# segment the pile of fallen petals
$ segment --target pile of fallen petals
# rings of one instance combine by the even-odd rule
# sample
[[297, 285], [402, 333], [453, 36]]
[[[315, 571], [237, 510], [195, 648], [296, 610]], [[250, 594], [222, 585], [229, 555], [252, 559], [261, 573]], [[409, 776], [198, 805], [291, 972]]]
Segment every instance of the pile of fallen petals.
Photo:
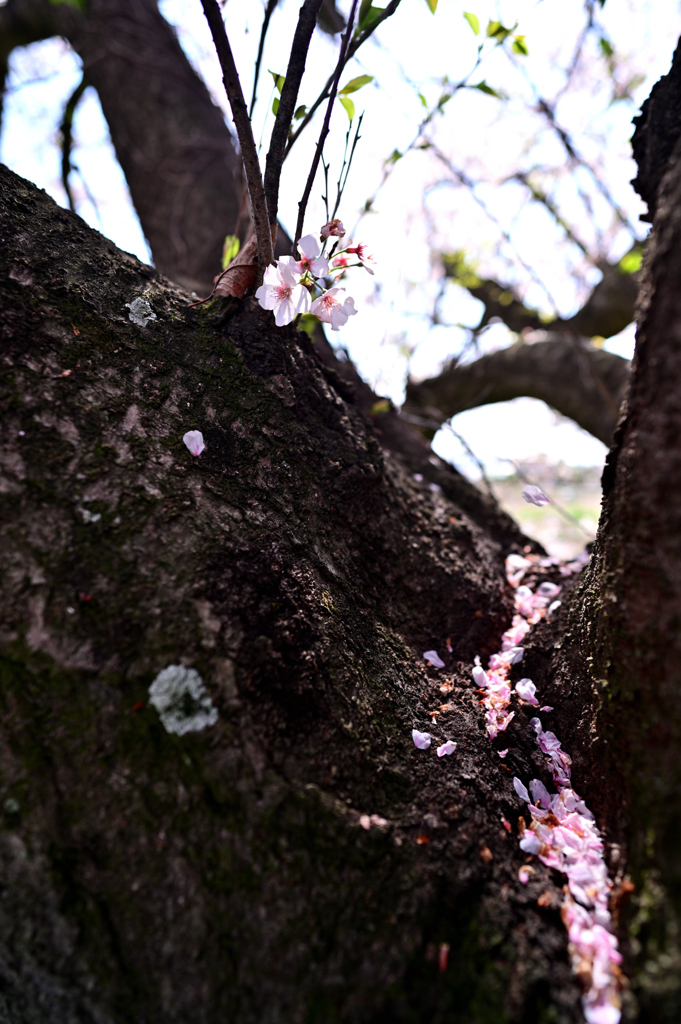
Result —
[[[534, 779], [529, 783], [530, 794], [520, 779], [513, 779], [515, 791], [527, 803], [531, 818], [530, 826], [521, 830], [520, 847], [525, 853], [537, 856], [542, 863], [565, 874], [569, 884], [560, 914], [569, 934], [569, 948], [573, 969], [584, 985], [583, 1009], [587, 1024], [617, 1024], [620, 1020], [621, 956], [613, 933], [608, 905], [612, 886], [603, 857], [603, 844], [592, 814], [571, 786], [571, 759], [553, 732], [545, 730], [539, 718], [533, 717], [530, 722], [558, 792], [551, 794], [540, 780]], [[535, 592], [521, 583], [527, 571], [550, 560], [510, 555], [506, 564], [507, 578], [515, 589], [515, 614], [511, 627], [503, 636], [501, 652], [490, 657], [488, 673], [482, 669], [478, 658], [472, 676], [483, 692], [488, 731], [491, 739], [505, 729], [514, 713], [506, 710], [511, 700], [511, 688], [507, 676], [511, 665], [519, 662], [523, 655], [522, 640], [532, 626], [557, 607], [560, 587], [552, 583], [540, 583]], [[528, 678], [515, 684], [517, 700], [539, 707], [534, 684]], [[580, 571], [587, 558], [581, 558], [560, 568], [562, 576]], [[519, 869], [519, 878], [525, 885], [529, 878], [528, 864]], [[540, 711], [552, 711], [551, 707], [543, 706]]]
[[[526, 802], [531, 818], [529, 827], [519, 818], [520, 847], [528, 856], [528, 862], [519, 868], [519, 880], [526, 885], [533, 870], [529, 861], [535, 856], [544, 864], [565, 874], [568, 880], [561, 915], [569, 935], [569, 948], [573, 969], [585, 988], [582, 1003], [586, 1024], [618, 1024], [621, 1018], [621, 958], [611, 926], [609, 899], [612, 888], [603, 856], [603, 844], [592, 813], [571, 786], [571, 759], [554, 733], [544, 729], [538, 716], [529, 720], [558, 792], [551, 794], [539, 779], [529, 781], [529, 791], [519, 778], [513, 778], [515, 793]], [[544, 581], [534, 590], [521, 582], [530, 570], [554, 568], [564, 577], [580, 572], [588, 560], [586, 553], [565, 565], [550, 557], [510, 555], [506, 561], [506, 577], [515, 591], [515, 614], [510, 628], [503, 634], [500, 652], [493, 654], [485, 671], [476, 657], [472, 674], [482, 696], [487, 729], [491, 740], [506, 729], [516, 712], [508, 710], [514, 696], [520, 705], [528, 704], [548, 714], [554, 708], [539, 703], [534, 682], [524, 677], [512, 688], [508, 678], [511, 666], [519, 663], [524, 655], [523, 640], [533, 625], [550, 616], [560, 605], [561, 585]], [[412, 736], [416, 748], [429, 749], [432, 736], [414, 729]], [[436, 651], [426, 651], [423, 658], [436, 669], [445, 666]], [[449, 740], [437, 749], [439, 757], [453, 752], [457, 745]], [[502, 818], [505, 829], [511, 831], [511, 824]]]

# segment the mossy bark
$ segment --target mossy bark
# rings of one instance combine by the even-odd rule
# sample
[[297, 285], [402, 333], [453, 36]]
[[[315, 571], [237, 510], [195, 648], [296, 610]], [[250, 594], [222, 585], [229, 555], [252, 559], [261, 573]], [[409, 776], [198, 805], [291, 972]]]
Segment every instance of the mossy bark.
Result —
[[[521, 805], [485, 732], [470, 677], [472, 658], [495, 650], [512, 611], [502, 558], [527, 542], [501, 512], [451, 469], [422, 460], [423, 482], [413, 480], [420, 441], [401, 456], [389, 415], [372, 423], [343, 379], [323, 364], [306, 335], [273, 328], [272, 318], [248, 302], [188, 309], [188, 296], [98, 235], [27, 182], [0, 170], [2, 383], [0, 755], [0, 1019], [14, 1024], [84, 1022], [258, 1022], [577, 1022], [579, 991], [567, 965], [566, 940], [558, 913], [562, 880], [539, 866], [526, 889], [516, 878], [523, 856], [499, 819], [517, 820]], [[220, 716], [216, 725], [184, 736], [168, 735], [148, 699], [148, 687], [161, 669], [181, 663], [198, 671]], [[426, 666], [421, 653], [434, 647], [445, 656], [457, 707], [430, 724], [443, 676]], [[541, 761], [523, 723], [511, 766], [526, 775], [541, 772]], [[413, 748], [412, 726], [459, 743], [452, 758]], [[195, 427], [205, 434], [206, 451], [193, 459], [181, 441]], [[130, 306], [142, 296], [156, 318], [132, 323]], [[388, 824], [361, 828], [362, 814], [380, 815]]]

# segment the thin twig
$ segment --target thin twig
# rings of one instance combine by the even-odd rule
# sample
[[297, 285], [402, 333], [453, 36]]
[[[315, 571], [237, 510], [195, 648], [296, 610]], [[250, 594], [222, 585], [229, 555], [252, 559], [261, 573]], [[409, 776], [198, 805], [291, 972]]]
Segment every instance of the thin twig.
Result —
[[263, 19], [255, 68], [252, 95], [249, 110], [249, 117], [252, 118], [257, 96], [257, 89], [265, 41], [271, 17], [274, 10], [279, 0], [267, 0], [267, 4]]
[[398, 413], [399, 418], [414, 425], [437, 431], [441, 429], [447, 429], [460, 443], [468, 455], [475, 464], [480, 472], [482, 479], [491, 498], [496, 501], [496, 497], [490, 481], [486, 473], [484, 465], [481, 460], [477, 457], [464, 438], [452, 427], [450, 422], [446, 421], [439, 423], [435, 420], [429, 419], [400, 411]]
[[274, 262], [271, 225], [276, 223], [276, 211], [270, 218], [268, 210], [253, 132], [231, 48], [217, 0], [202, 0], [203, 9], [211, 32], [223, 75], [223, 80], [238, 136], [251, 204], [257, 242], [259, 274], [261, 278], [267, 266]]
[[62, 150], [61, 173], [62, 183], [67, 197], [70, 211], [75, 212], [75, 207], [69, 181], [69, 176], [72, 169], [71, 157], [73, 138], [73, 122], [76, 108], [89, 84], [84, 74], [80, 82], [72, 92], [65, 106], [60, 127], [62, 142], [61, 146]]
[[330, 121], [341, 74], [345, 66], [347, 53], [353, 29], [358, 0], [353, 0], [353, 2], [345, 32], [342, 38], [339, 57], [334, 74], [325, 116], [310, 170], [302, 197], [300, 201], [294, 241], [295, 245], [301, 237], [306, 209], [313, 183], [317, 172], [325, 141], [329, 131]]
[[513, 250], [515, 257], [523, 268], [543, 291], [552, 305], [554, 314], [558, 316], [558, 305], [548, 287], [530, 265], [525, 262], [512, 240], [509, 231], [502, 224], [483, 199], [475, 191], [475, 183], [464, 172], [457, 168], [452, 162], [438, 147], [431, 143], [430, 147], [435, 157], [449, 170], [453, 177], [469, 190], [474, 200], [496, 226], [505, 240]]
[[[385, 20], [394, 14], [402, 0], [391, 0], [380, 16], [366, 29], [360, 33], [350, 46], [345, 61], [345, 66], [352, 59], [359, 48], [376, 30]], [[285, 150], [284, 158], [285, 160], [297, 139], [315, 114], [318, 108], [328, 96], [334, 80], [334, 74], [332, 74], [301, 122], [299, 126], [291, 135]]]
[[280, 177], [286, 149], [286, 145], [297, 101], [300, 85], [305, 68], [306, 59], [312, 36], [323, 0], [304, 0], [294, 35], [288, 65], [270, 141], [270, 147], [267, 155], [264, 179], [265, 194], [272, 224], [276, 223]]
[[[346, 136], [346, 146], [343, 161], [343, 165], [339, 178], [336, 201], [331, 219], [335, 218], [338, 212], [343, 194], [347, 183], [348, 177], [353, 160], [357, 144], [361, 137], [359, 134], [364, 116], [364, 111], [359, 117], [349, 157], [346, 165], [347, 141], [348, 141]], [[341, 185], [341, 179], [345, 167], [345, 176]], [[349, 136], [351, 128], [348, 128], [348, 136]]]

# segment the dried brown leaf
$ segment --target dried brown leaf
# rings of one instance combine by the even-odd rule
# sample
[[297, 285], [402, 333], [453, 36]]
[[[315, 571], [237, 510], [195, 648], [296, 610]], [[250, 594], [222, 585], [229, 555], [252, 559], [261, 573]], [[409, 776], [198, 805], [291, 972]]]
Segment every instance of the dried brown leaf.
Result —
[[247, 290], [254, 286], [257, 276], [257, 241], [255, 235], [252, 235], [225, 270], [214, 279], [215, 283], [214, 294], [242, 298]]

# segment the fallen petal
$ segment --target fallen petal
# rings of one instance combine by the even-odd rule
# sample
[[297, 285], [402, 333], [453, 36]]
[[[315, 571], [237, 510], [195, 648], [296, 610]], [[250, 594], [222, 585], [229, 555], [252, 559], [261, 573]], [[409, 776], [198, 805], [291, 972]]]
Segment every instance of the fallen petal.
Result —
[[427, 749], [431, 743], [431, 735], [426, 732], [421, 732], [416, 729], [412, 729], [412, 735], [415, 746], [419, 749]]
[[526, 502], [534, 504], [538, 506], [543, 506], [549, 503], [549, 499], [542, 490], [542, 489], [535, 485], [527, 485], [522, 492], [522, 496]]
[[198, 430], [193, 430], [185, 433], [182, 439], [184, 443], [193, 456], [199, 456], [205, 448], [205, 445], [202, 432]]
[[516, 777], [513, 778], [513, 783], [515, 791], [520, 798], [524, 800], [529, 804], [530, 802], [530, 797], [527, 789], [523, 783]]
[[457, 746], [456, 742], [451, 741], [447, 741], [437, 748], [437, 755], [440, 757], [452, 754], [455, 750]]
[[424, 652], [423, 656], [426, 661], [430, 663], [433, 667], [438, 668], [443, 668], [445, 663], [441, 660], [437, 652], [433, 650]]

